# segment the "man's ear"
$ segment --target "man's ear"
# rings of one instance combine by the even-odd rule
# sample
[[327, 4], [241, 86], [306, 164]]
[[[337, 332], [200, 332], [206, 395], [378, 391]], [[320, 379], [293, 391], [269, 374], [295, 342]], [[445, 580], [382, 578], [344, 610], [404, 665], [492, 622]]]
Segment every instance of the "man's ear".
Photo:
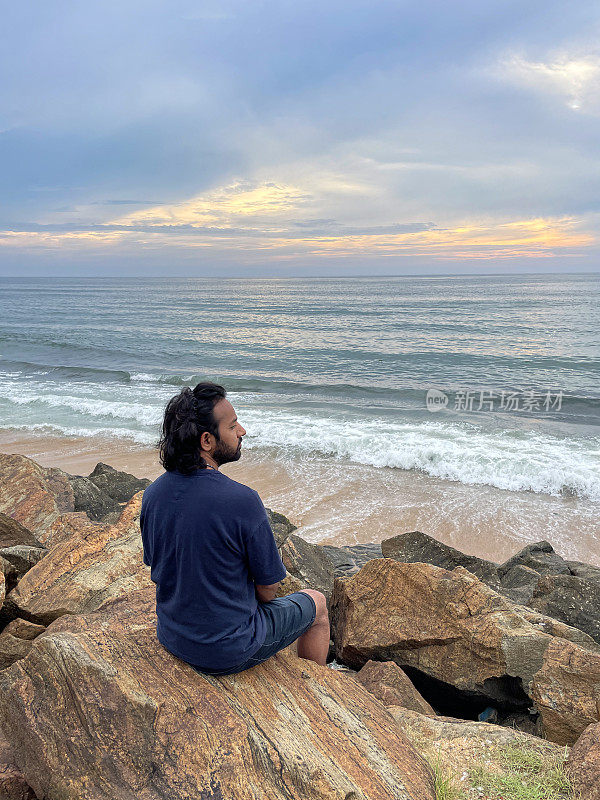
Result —
[[206, 451], [210, 451], [213, 447], [213, 441], [214, 437], [208, 431], [204, 431], [201, 435], [200, 440], [200, 446], [202, 450]]

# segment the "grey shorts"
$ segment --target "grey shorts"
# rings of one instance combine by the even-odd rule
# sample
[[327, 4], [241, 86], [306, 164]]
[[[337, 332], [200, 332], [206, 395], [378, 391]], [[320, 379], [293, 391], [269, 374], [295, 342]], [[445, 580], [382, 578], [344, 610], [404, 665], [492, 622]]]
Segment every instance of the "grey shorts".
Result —
[[260, 610], [265, 620], [267, 632], [264, 642], [257, 652], [251, 657], [240, 664], [225, 669], [211, 670], [191, 665], [197, 672], [214, 675], [222, 675], [233, 674], [243, 671], [263, 662], [295, 641], [312, 626], [316, 617], [316, 604], [311, 596], [303, 592], [296, 592], [291, 594], [260, 605]]

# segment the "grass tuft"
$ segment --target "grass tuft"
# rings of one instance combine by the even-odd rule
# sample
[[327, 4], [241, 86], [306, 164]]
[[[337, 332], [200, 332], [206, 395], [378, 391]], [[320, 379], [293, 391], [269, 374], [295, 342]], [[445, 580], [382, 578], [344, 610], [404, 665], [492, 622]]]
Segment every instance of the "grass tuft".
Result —
[[439, 752], [437, 753], [436, 761], [430, 762], [434, 776], [434, 780], [435, 796], [436, 800], [462, 800], [465, 796], [463, 792], [454, 784], [454, 774], [448, 773], [441, 764]]
[[504, 800], [576, 800], [571, 783], [565, 774], [564, 765], [568, 750], [560, 754], [547, 754], [524, 746], [509, 745], [497, 748], [493, 759], [500, 768], [500, 772], [493, 772], [480, 765], [475, 766], [469, 771], [473, 784], [493, 797], [500, 797]]

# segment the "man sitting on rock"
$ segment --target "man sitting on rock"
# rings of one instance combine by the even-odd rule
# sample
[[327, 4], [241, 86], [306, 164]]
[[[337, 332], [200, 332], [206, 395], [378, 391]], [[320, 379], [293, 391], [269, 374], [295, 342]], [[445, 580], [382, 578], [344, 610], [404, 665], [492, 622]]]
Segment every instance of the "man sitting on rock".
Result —
[[221, 675], [237, 673], [262, 662], [298, 639], [297, 655], [325, 666], [330, 634], [325, 597], [320, 591], [305, 589], [277, 599], [278, 586], [286, 574], [264, 507], [257, 492], [219, 472], [220, 465], [240, 459], [244, 431], [222, 385], [201, 382], [192, 390], [187, 386], [166, 405], [159, 446], [161, 462], [166, 471], [144, 491], [140, 518], [145, 562], [151, 569], [151, 578], [156, 584], [157, 638], [165, 648], [200, 672]]

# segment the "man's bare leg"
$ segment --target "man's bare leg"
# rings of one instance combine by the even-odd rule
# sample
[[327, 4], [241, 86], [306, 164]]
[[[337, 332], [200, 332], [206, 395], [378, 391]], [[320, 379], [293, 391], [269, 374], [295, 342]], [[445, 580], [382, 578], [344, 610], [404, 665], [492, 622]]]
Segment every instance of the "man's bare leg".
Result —
[[316, 605], [317, 611], [314, 623], [297, 641], [297, 653], [300, 658], [309, 659], [321, 665], [325, 666], [329, 648], [330, 636], [330, 628], [325, 596], [319, 591], [306, 589], [302, 591], [312, 597]]

